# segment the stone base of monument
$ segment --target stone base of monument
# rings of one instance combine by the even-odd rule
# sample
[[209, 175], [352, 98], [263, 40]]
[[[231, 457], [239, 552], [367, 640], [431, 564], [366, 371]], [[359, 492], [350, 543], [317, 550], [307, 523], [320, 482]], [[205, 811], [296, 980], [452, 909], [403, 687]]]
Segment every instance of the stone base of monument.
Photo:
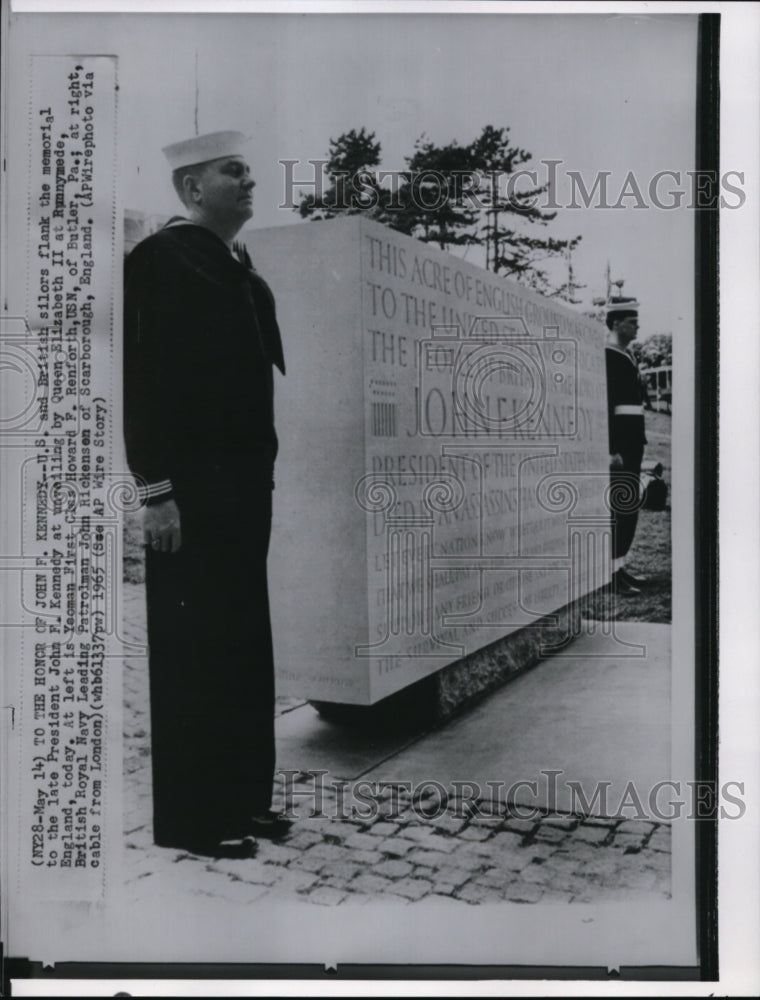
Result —
[[569, 644], [581, 631], [582, 610], [588, 600], [587, 596], [536, 622], [474, 652], [373, 705], [364, 706], [315, 701], [310, 702], [324, 718], [342, 725], [414, 731], [424, 730], [441, 723], [466, 710], [482, 698]]
[[475, 701], [536, 664], [543, 658], [567, 646], [581, 630], [581, 610], [586, 602], [585, 597], [540, 620], [535, 625], [518, 630], [503, 639], [476, 651], [463, 659], [449, 665], [430, 678], [434, 685], [437, 716], [439, 720], [444, 720], [469, 706]]

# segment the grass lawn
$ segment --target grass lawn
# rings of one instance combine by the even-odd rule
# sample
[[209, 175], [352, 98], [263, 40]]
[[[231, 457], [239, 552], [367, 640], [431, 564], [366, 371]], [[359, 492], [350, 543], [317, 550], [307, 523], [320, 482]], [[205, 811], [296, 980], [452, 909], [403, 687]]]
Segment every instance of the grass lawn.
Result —
[[[649, 581], [639, 596], [629, 597], [617, 596], [613, 599], [610, 591], [601, 591], [589, 596], [585, 617], [598, 620], [614, 617], [619, 620], [642, 621], [657, 623], [671, 623], [671, 512], [669, 503], [665, 511], [640, 510], [635, 539], [629, 555], [627, 567], [634, 575], [644, 577]], [[646, 412], [646, 423], [648, 443], [644, 457], [644, 462], [657, 461], [662, 463], [670, 492], [671, 482], [671, 416], [665, 413]]]

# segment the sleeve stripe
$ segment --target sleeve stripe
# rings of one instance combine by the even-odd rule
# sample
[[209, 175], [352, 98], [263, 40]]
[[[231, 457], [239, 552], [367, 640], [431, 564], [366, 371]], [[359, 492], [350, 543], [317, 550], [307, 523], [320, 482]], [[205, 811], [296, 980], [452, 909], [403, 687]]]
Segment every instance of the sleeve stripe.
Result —
[[167, 479], [155, 483], [139, 486], [138, 489], [140, 498], [142, 502], [173, 492], [173, 487], [171, 481]]

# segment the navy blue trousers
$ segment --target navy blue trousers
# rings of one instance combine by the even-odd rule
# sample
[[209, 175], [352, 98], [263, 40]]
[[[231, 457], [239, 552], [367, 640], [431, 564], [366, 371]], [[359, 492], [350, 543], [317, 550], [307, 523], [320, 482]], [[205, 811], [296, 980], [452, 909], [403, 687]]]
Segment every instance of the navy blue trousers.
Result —
[[636, 530], [641, 502], [639, 495], [639, 481], [644, 449], [621, 453], [624, 468], [618, 472], [614, 471], [610, 472], [612, 525], [612, 558], [616, 559], [627, 555], [632, 545]]
[[182, 546], [176, 554], [146, 552], [146, 574], [151, 708], [154, 840], [168, 846], [198, 839], [241, 836], [248, 817], [270, 809], [275, 761], [274, 732], [274, 669], [266, 565], [271, 527], [272, 495], [271, 470], [220, 472], [217, 466], [190, 482], [173, 482], [181, 518]]

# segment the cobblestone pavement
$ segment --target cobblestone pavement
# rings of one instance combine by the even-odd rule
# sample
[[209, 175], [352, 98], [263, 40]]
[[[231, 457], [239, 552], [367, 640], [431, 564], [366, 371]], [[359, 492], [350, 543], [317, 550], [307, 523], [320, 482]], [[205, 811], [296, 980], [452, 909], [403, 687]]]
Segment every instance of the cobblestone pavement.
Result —
[[[246, 903], [265, 898], [327, 905], [381, 901], [413, 902], [434, 900], [459, 905], [504, 901], [565, 903], [667, 899], [670, 895], [671, 841], [669, 824], [636, 820], [614, 820], [546, 813], [531, 819], [520, 818], [517, 812], [484, 800], [473, 810], [452, 797], [446, 810], [428, 808], [431, 818], [425, 818], [425, 800], [412, 802], [408, 793], [386, 791], [374, 810], [364, 807], [356, 817], [337, 799], [334, 787], [326, 785], [321, 817], [311, 817], [309, 795], [304, 797], [299, 819], [286, 839], [276, 843], [261, 841], [255, 859], [211, 859], [153, 846], [151, 832], [151, 790], [147, 662], [140, 656], [125, 660], [125, 821], [128, 897], [135, 900], [187, 893]], [[125, 584], [125, 640], [145, 644], [143, 586]], [[306, 773], [294, 777], [294, 790], [309, 791], [315, 779]], [[298, 709], [304, 702], [279, 698], [278, 715]]]

